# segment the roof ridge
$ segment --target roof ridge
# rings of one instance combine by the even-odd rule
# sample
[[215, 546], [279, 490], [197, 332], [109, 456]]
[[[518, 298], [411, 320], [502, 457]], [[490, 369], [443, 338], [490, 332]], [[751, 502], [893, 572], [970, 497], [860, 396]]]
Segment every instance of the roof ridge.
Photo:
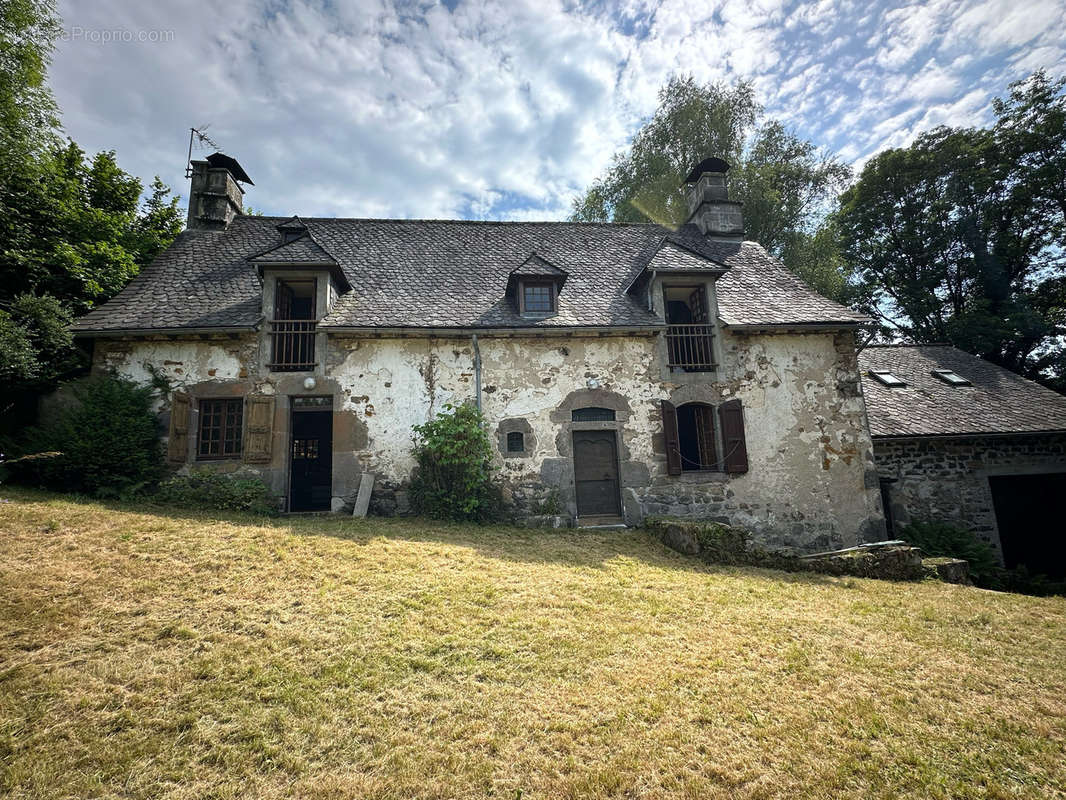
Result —
[[275, 215], [253, 215], [241, 214], [239, 219], [273, 221], [277, 220], [286, 221], [296, 216], [303, 222], [363, 222], [386, 223], [423, 223], [513, 226], [524, 225], [559, 225], [613, 227], [648, 227], [669, 229], [668, 227], [654, 222], [573, 221], [569, 220], [482, 220], [439, 218], [399, 218], [377, 217], [313, 217], [296, 215], [281, 216]]
[[[872, 343], [865, 345], [863, 349], [878, 348], [933, 347], [945, 347], [954, 349], [958, 349], [953, 344], [946, 342], [937, 342], [935, 343]], [[969, 354], [979, 358], [981, 357], [971, 353]]]

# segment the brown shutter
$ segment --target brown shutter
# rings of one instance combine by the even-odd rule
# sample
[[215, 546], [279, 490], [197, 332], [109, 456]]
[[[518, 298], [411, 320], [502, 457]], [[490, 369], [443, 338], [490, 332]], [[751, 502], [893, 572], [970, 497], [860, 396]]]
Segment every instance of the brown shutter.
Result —
[[246, 400], [246, 430], [244, 452], [244, 461], [254, 463], [265, 463], [271, 461], [275, 399], [271, 395], [249, 395]]
[[669, 475], [680, 475], [682, 471], [676, 410], [673, 404], [666, 400], [661, 400], [664, 440], [667, 463], [667, 471]]
[[189, 397], [186, 393], [174, 391], [171, 396], [170, 422], [168, 440], [168, 461], [172, 463], [186, 463], [188, 450], [188, 441], [190, 422], [191, 402]]
[[744, 428], [742, 405], [740, 399], [734, 399], [722, 404], [719, 408], [719, 413], [724, 449], [724, 465], [727, 473], [743, 473], [748, 471], [748, 460]]

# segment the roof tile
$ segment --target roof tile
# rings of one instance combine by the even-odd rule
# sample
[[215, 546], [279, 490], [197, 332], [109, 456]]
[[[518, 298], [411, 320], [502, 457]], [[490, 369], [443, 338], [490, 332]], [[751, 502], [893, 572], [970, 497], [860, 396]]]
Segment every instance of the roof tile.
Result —
[[[661, 326], [661, 322], [626, 290], [666, 239], [679, 246], [668, 250], [693, 253], [730, 268], [718, 281], [719, 313], [726, 324], [838, 323], [851, 324], [866, 318], [815, 294], [756, 243], [709, 240], [690, 224], [676, 231], [652, 224], [545, 223], [301, 218], [314, 242], [337, 261], [353, 289], [340, 297], [322, 325], [344, 327], [478, 327]], [[75, 322], [76, 331], [136, 330], [255, 326], [261, 317], [261, 291], [256, 265], [247, 259], [277, 246], [280, 217], [238, 216], [225, 231], [187, 231], [113, 299]], [[569, 275], [554, 316], [544, 319], [522, 318], [505, 295], [510, 273], [533, 253]]]
[[[895, 437], [1035, 432], [1066, 430], [1066, 397], [992, 363], [948, 345], [874, 346], [861, 350], [859, 357], [863, 388], [871, 432], [874, 437]], [[891, 388], [868, 376], [871, 370], [886, 370], [906, 382], [907, 386]], [[932, 374], [937, 369], [951, 370], [972, 383], [968, 386], [951, 385]]]

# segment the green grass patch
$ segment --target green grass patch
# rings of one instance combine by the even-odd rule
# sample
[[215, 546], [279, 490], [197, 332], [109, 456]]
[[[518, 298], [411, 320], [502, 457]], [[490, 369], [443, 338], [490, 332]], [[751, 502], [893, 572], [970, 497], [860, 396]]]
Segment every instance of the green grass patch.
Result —
[[80, 501], [37, 492], [5, 489], [0, 519], [0, 795], [36, 798], [148, 797], [571, 798], [1026, 798], [1054, 796], [1066, 782], [1066, 599], [1030, 597], [931, 582], [908, 584], [704, 564], [668, 550], [643, 531], [542, 531], [397, 519], [271, 518]]

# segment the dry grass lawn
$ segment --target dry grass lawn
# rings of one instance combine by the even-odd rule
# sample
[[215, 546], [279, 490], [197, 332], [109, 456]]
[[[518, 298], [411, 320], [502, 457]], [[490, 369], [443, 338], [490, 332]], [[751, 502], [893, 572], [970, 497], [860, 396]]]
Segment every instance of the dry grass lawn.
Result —
[[306, 518], [271, 521], [96, 504], [6, 488], [0, 514], [0, 793], [20, 797], [699, 798], [1013, 798], [1062, 797], [1066, 774], [1066, 599], [1009, 595], [934, 583], [915, 585], [702, 566], [664, 548], [639, 531], [545, 532], [400, 521]]

